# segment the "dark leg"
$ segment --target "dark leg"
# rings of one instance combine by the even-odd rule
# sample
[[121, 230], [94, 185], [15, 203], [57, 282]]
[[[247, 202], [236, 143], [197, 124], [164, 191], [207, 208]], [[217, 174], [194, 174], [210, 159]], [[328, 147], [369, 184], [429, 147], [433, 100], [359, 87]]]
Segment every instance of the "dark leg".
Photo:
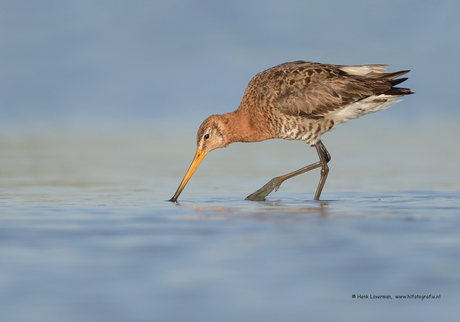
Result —
[[272, 179], [266, 184], [261, 188], [244, 199], [254, 201], [263, 201], [268, 194], [270, 194], [273, 190], [277, 191], [282, 183], [283, 182], [288, 179], [298, 175], [312, 170], [321, 166], [321, 162], [317, 162], [300, 169], [282, 176], [276, 177]]
[[[282, 176], [276, 177], [271, 180], [261, 188], [247, 197], [246, 196], [246, 200], [257, 201], [263, 201], [267, 195], [271, 193], [274, 188], [276, 192], [282, 183], [286, 180], [319, 167], [322, 167], [321, 178], [315, 197], [316, 200], [318, 200], [321, 193], [322, 188], [326, 179], [328, 170], [327, 163], [331, 159], [330, 155], [320, 140], [315, 146], [318, 152], [319, 158], [320, 156], [320, 161], [309, 165], [300, 169]], [[326, 171], [323, 170], [325, 169], [324, 165], [326, 165]], [[326, 174], [322, 175], [324, 171]]]
[[321, 164], [321, 176], [314, 199], [318, 201], [321, 194], [323, 188], [329, 171], [329, 168], [327, 164], [330, 160], [331, 158], [328, 152], [325, 148], [321, 141], [318, 141], [318, 142], [315, 146], [319, 157], [320, 159], [319, 163]]

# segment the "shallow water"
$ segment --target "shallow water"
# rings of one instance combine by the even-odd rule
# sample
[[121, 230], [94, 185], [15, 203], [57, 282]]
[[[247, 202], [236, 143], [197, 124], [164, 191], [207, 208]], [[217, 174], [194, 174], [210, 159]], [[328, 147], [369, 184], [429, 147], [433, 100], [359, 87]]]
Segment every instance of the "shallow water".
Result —
[[[0, 321], [268, 321], [340, 321], [344, 319], [358, 321], [417, 320], [457, 320], [459, 315], [460, 263], [460, 177], [457, 167], [460, 151], [453, 149], [458, 129], [440, 126], [447, 138], [438, 142], [419, 125], [408, 131], [385, 132], [386, 127], [372, 124], [367, 127], [346, 127], [323, 139], [332, 156], [329, 177], [320, 202], [312, 200], [319, 175], [317, 171], [286, 182], [264, 202], [244, 201], [245, 197], [276, 176], [316, 161], [315, 151], [300, 142], [276, 141], [236, 145], [211, 153], [203, 162], [176, 204], [168, 202], [181, 180], [194, 154], [194, 131], [164, 137], [163, 132], [134, 130], [117, 132], [56, 133], [24, 134], [5, 132], [0, 137]], [[396, 298], [413, 294], [440, 298]], [[372, 297], [389, 294], [390, 299]]]

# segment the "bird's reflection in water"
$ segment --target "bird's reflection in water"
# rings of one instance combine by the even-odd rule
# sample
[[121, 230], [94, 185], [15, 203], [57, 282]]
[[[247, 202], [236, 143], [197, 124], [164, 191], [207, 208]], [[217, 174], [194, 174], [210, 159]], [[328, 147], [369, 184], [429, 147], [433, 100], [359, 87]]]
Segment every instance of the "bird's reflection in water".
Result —
[[259, 202], [259, 207], [247, 207], [241, 206], [241, 204], [233, 206], [227, 205], [216, 206], [202, 205], [193, 205], [176, 201], [175, 205], [186, 208], [193, 209], [197, 216], [187, 216], [185, 220], [237, 220], [274, 221], [285, 220], [286, 216], [295, 217], [301, 217], [306, 216], [311, 217], [328, 218], [330, 213], [328, 205], [329, 205], [329, 201], [314, 202], [316, 205], [294, 205], [285, 203], [278, 200], [270, 201]]

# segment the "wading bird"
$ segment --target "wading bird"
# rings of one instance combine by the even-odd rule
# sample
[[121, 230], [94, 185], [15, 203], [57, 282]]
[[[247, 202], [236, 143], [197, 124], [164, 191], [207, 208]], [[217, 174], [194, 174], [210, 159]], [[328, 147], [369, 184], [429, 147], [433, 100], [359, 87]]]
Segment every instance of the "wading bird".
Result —
[[319, 161], [293, 172], [274, 178], [261, 188], [245, 199], [254, 201], [263, 200], [274, 189], [278, 190], [283, 181], [321, 166], [321, 175], [314, 199], [319, 200], [329, 169], [327, 164], [332, 158], [319, 138], [322, 134], [331, 130], [340, 124], [367, 114], [382, 110], [397, 102], [395, 99], [413, 93], [409, 88], [394, 87], [408, 79], [396, 77], [406, 74], [409, 70], [388, 73], [384, 64], [364, 65], [337, 65], [298, 61], [278, 65], [257, 74], [248, 84], [238, 109], [232, 112], [221, 115], [211, 115], [200, 126], [197, 135], [197, 149], [194, 159], [176, 192], [170, 200], [175, 202], [198, 166], [207, 153], [217, 148], [222, 148], [234, 142], [256, 142], [276, 138], [304, 141], [315, 148], [319, 157]]

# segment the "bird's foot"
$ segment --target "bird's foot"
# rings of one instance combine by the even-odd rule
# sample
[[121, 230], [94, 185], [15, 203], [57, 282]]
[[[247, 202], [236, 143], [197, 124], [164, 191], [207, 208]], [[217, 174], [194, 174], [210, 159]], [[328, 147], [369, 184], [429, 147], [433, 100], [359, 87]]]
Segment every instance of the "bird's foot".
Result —
[[264, 201], [266, 196], [270, 194], [273, 190], [277, 191], [284, 180], [280, 177], [276, 177], [271, 180], [261, 188], [247, 197], [246, 196], [245, 200], [256, 201]]

